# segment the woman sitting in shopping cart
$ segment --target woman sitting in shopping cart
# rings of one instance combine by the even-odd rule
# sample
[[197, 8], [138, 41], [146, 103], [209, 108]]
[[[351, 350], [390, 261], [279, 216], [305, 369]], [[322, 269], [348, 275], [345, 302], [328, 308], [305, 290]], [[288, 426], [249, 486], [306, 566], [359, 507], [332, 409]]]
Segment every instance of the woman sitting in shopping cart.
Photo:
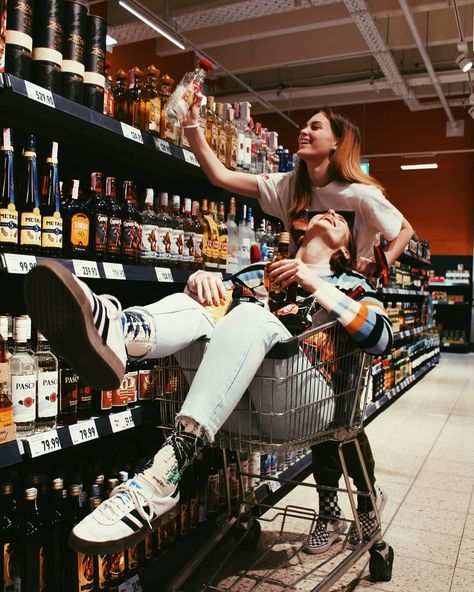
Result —
[[[25, 279], [25, 297], [28, 311], [35, 325], [48, 339], [55, 351], [60, 352], [86, 383], [96, 388], [111, 389], [119, 386], [124, 375], [127, 359], [154, 359], [178, 353], [203, 337], [210, 340], [175, 423], [175, 428], [145, 469], [113, 491], [112, 495], [73, 529], [70, 541], [74, 548], [83, 552], [109, 553], [124, 549], [140, 541], [151, 527], [156, 526], [159, 517], [179, 502], [179, 483], [184, 470], [207, 444], [212, 442], [251, 384], [267, 353], [278, 343], [292, 335], [278, 317], [264, 307], [251, 303], [239, 304], [216, 323], [206, 307], [219, 305], [226, 296], [225, 286], [214, 274], [203, 271], [191, 275], [186, 293], [174, 294], [145, 307], [133, 307], [123, 310], [115, 297], [96, 294], [57, 261], [41, 262]], [[331, 210], [311, 219], [295, 258], [270, 263], [270, 275], [284, 285], [297, 283], [364, 350], [371, 353], [381, 353], [391, 346], [391, 327], [377, 293], [362, 275], [349, 270], [354, 262], [351, 231], [345, 218]], [[366, 291], [358, 301], [346, 294], [359, 285]], [[332, 499], [334, 519], [338, 518], [337, 500]], [[369, 464], [370, 480], [374, 483], [373, 466]], [[301, 352], [300, 356], [308, 366], [308, 359]], [[258, 405], [258, 397], [252, 403]]]

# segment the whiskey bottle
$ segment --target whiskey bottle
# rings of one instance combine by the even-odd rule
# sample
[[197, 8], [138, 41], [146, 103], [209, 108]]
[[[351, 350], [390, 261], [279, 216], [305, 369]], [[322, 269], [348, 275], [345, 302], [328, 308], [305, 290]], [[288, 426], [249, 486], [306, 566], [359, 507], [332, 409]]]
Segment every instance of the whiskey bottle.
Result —
[[42, 334], [38, 332], [37, 337], [37, 349], [35, 353], [35, 358], [38, 370], [37, 397], [37, 407], [35, 431], [44, 431], [55, 428], [57, 423], [58, 407], [59, 376], [58, 361], [56, 357], [51, 351], [49, 343]]
[[61, 86], [61, 76], [63, 40], [63, 0], [50, 0], [46, 3], [35, 1], [34, 6], [33, 32], [32, 77], [33, 82], [56, 93], [60, 92]]
[[217, 221], [218, 235], [218, 270], [222, 272], [226, 271], [227, 258], [228, 252], [228, 234], [227, 227], [225, 219], [225, 207], [223, 202], [219, 202], [218, 205]]
[[172, 218], [169, 212], [168, 203], [168, 193], [160, 193], [160, 208], [157, 215], [157, 223], [158, 227], [157, 234], [157, 261], [158, 265], [163, 265], [161, 264], [169, 265], [171, 257], [171, 244]]
[[93, 255], [96, 260], [104, 261], [106, 259], [107, 245], [109, 214], [109, 209], [108, 204], [105, 200], [103, 194], [102, 173], [98, 172], [91, 173], [91, 192], [89, 202], [89, 206], [91, 213], [91, 231]]
[[142, 129], [145, 131], [158, 136], [160, 131], [161, 105], [161, 99], [158, 87], [158, 78], [161, 71], [153, 65], [150, 65], [146, 71], [146, 80], [143, 91], [143, 116]]
[[62, 252], [63, 242], [63, 222], [60, 209], [60, 199], [58, 169], [58, 146], [57, 142], [52, 142], [51, 153], [46, 160], [46, 170], [43, 179], [41, 194], [41, 209], [42, 219], [41, 242], [41, 254], [53, 257], [60, 257]]
[[116, 199], [116, 177], [106, 177], [106, 200], [108, 200], [108, 207], [109, 215], [107, 233], [107, 260], [111, 262], [117, 262], [121, 260], [121, 243], [122, 221], [122, 213], [121, 208]]
[[123, 183], [124, 197], [122, 212], [122, 233], [121, 237], [122, 243], [121, 247], [122, 261], [129, 264], [136, 264], [138, 261], [138, 251], [139, 245], [138, 238], [140, 233], [141, 223], [141, 217], [135, 205], [134, 188], [133, 181], [127, 180]]
[[194, 269], [201, 269], [203, 262], [202, 256], [203, 242], [204, 227], [202, 224], [200, 213], [200, 206], [198, 201], [193, 201], [192, 206], [192, 217], [194, 225]]
[[79, 259], [88, 259], [90, 251], [90, 239], [91, 215], [88, 203], [79, 198], [79, 180], [75, 179], [72, 181], [71, 196], [63, 212], [64, 238], [64, 254], [69, 257]]
[[65, 97], [78, 103], [82, 104], [83, 100], [83, 84], [85, 69], [84, 63], [87, 26], [87, 8], [78, 2], [72, 1], [64, 1], [64, 8], [63, 31], [63, 56], [61, 72], [61, 94]]
[[5, 44], [5, 72], [18, 76], [26, 80], [31, 80], [31, 60], [33, 44], [33, 0], [24, 0], [21, 2], [13, 2], [11, 1], [7, 3], [7, 24]]
[[142, 78], [143, 80], [143, 72], [138, 67], [134, 67], [130, 73], [130, 86], [128, 92], [128, 103], [132, 126], [141, 129], [144, 120], [143, 113], [144, 108]]
[[0, 316], [0, 428], [4, 428], [13, 424], [13, 407], [10, 389], [10, 380], [9, 357], [7, 346], [8, 332], [8, 316]]
[[212, 151], [218, 156], [218, 126], [215, 111], [214, 96], [207, 96], [206, 121], [206, 140]]
[[2, 585], [2, 592], [13, 592], [14, 588], [13, 578], [14, 578], [13, 570], [15, 538], [17, 523], [17, 509], [15, 500], [13, 496], [13, 487], [11, 483], [3, 483], [0, 487], [0, 549], [2, 549], [2, 555], [0, 555], [0, 582]]
[[37, 365], [35, 360], [28, 350], [27, 334], [28, 330], [28, 319], [17, 317], [15, 318], [14, 333], [14, 350], [12, 355], [9, 360], [11, 384], [11, 392], [13, 404], [13, 418], [19, 435], [24, 436], [32, 434], [35, 428], [36, 406], [37, 378]]
[[2, 155], [2, 160], [0, 174], [0, 251], [14, 252], [17, 248], [18, 238], [18, 213], [16, 209], [15, 200], [14, 165], [14, 153], [11, 141], [11, 133], [10, 128], [2, 128], [2, 144], [0, 148]]
[[79, 377], [77, 373], [69, 367], [68, 363], [59, 355], [59, 406], [58, 423], [62, 425], [71, 425], [77, 423], [77, 402]]
[[[265, 267], [264, 283], [269, 295], [269, 302], [270, 310], [273, 311], [284, 305], [288, 298], [288, 296], [291, 286], [287, 287], [283, 286], [281, 282], [275, 280], [270, 277], [267, 271], [268, 267]], [[273, 260], [278, 261], [284, 259], [289, 258], [289, 252], [290, 234], [287, 232], [281, 232], [279, 236], [278, 251]]]
[[158, 227], [157, 216], [154, 210], [154, 192], [152, 188], [146, 188], [145, 207], [141, 215], [142, 231], [142, 235], [140, 259], [141, 264], [153, 266], [157, 264], [157, 253]]
[[19, 250], [24, 253], [38, 253], [41, 246], [41, 218], [38, 188], [36, 151], [36, 137], [32, 134], [30, 134], [23, 152], [23, 170], [20, 176], [19, 203]]
[[130, 112], [128, 107], [127, 92], [128, 74], [122, 69], [115, 74], [115, 86], [113, 92], [114, 96], [115, 114], [116, 119], [125, 123], [130, 123]]

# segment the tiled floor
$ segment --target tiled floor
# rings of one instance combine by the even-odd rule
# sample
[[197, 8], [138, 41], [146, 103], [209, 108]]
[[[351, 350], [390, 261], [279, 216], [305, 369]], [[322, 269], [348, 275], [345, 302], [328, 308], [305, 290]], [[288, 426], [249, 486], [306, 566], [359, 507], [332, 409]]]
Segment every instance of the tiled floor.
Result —
[[[473, 592], [474, 585], [474, 355], [443, 354], [441, 363], [368, 426], [367, 431], [375, 455], [377, 480], [387, 490], [389, 498], [383, 516], [384, 538], [396, 550], [392, 582], [371, 583], [369, 575], [366, 556], [353, 566], [331, 590], [335, 591], [384, 592]], [[330, 571], [337, 545], [325, 556], [308, 556], [299, 551], [302, 536], [309, 526], [307, 521], [295, 518], [288, 521], [284, 529], [285, 543], [278, 538], [279, 522], [261, 524], [264, 530], [256, 553], [236, 552], [228, 559], [216, 552], [181, 590], [188, 592], [200, 590], [218, 564], [223, 562], [223, 568], [213, 582], [214, 590], [277, 592], [284, 590], [312, 590], [318, 582], [318, 577]], [[314, 490], [299, 486], [279, 504], [313, 507], [316, 498]]]

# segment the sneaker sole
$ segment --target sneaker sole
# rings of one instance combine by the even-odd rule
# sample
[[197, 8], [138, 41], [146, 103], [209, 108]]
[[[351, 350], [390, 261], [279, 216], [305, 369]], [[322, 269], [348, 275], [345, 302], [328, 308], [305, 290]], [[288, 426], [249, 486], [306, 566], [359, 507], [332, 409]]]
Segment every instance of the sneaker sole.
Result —
[[124, 375], [124, 366], [118, 356], [103, 342], [94, 325], [91, 306], [86, 294], [75, 281], [71, 280], [70, 273], [62, 264], [54, 261], [47, 261], [32, 269], [25, 278], [24, 287], [24, 296], [27, 309], [35, 326], [49, 341], [54, 351], [60, 353], [87, 384], [94, 388], [108, 390], [119, 388]]
[[334, 531], [331, 537], [328, 542], [324, 545], [316, 547], [312, 547], [304, 543], [302, 549], [305, 553], [310, 554], [320, 554], [325, 552], [335, 543], [340, 540], [342, 536], [348, 528], [348, 524], [344, 523], [337, 531]]

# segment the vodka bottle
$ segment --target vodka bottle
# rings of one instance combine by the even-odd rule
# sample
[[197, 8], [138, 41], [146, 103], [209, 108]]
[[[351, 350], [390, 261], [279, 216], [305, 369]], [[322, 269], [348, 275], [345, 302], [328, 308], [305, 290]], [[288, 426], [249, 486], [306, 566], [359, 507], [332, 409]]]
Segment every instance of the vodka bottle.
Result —
[[38, 369], [37, 402], [37, 408], [36, 431], [42, 431], [55, 428], [57, 423], [58, 407], [58, 393], [59, 385], [58, 360], [51, 351], [50, 347], [48, 342], [42, 334], [37, 333], [37, 350], [34, 355]]
[[240, 269], [250, 265], [250, 238], [247, 226], [247, 207], [244, 205], [242, 209], [242, 214], [239, 223], [239, 267]]
[[234, 124], [236, 132], [237, 137], [236, 146], [236, 152], [237, 170], [245, 170], [245, 148], [246, 144], [245, 135], [245, 123], [242, 119], [240, 114], [241, 110], [241, 103], [235, 103], [235, 115]]
[[236, 273], [239, 269], [239, 230], [235, 221], [236, 211], [236, 201], [233, 196], [230, 201], [230, 207], [227, 219], [227, 226], [228, 242], [227, 255], [226, 272], [232, 274]]
[[245, 148], [244, 159], [244, 170], [248, 171], [252, 171], [252, 147], [253, 133], [250, 127], [250, 112], [251, 104], [248, 102], [241, 102], [240, 105], [240, 116], [244, 133], [244, 144]]
[[14, 351], [9, 361], [10, 367], [11, 389], [13, 405], [13, 415], [14, 421], [17, 427], [17, 433], [22, 436], [30, 435], [34, 432], [36, 412], [37, 366], [35, 359], [28, 351], [27, 335], [28, 329], [28, 319], [18, 317], [15, 319], [14, 336], [15, 342], [14, 347]]
[[247, 229], [250, 243], [250, 247], [254, 244], [256, 243], [256, 238], [254, 228], [254, 222], [252, 208], [248, 206], [247, 213]]

